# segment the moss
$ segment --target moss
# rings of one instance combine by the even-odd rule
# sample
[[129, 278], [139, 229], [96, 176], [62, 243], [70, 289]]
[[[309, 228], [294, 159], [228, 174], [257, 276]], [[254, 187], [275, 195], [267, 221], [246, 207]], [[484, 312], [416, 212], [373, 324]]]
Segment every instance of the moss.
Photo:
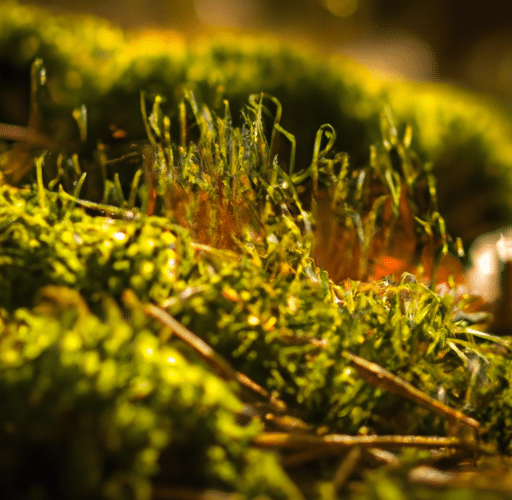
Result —
[[[237, 36], [198, 41], [187, 45], [178, 34], [166, 32], [144, 37], [128, 37], [103, 21], [90, 18], [52, 17], [43, 11], [9, 2], [2, 5], [1, 56], [6, 73], [29, 76], [29, 65], [35, 57], [42, 57], [48, 69], [48, 84], [53, 100], [53, 133], [64, 137], [78, 133], [72, 122], [54, 117], [57, 109], [87, 105], [90, 147], [95, 147], [97, 139], [112, 142], [110, 124], [125, 132], [128, 142], [145, 138], [143, 123], [132, 118], [138, 114], [137, 96], [140, 90], [164, 96], [166, 113], [180, 101], [182, 84], [193, 83], [197, 95], [218, 113], [222, 108], [222, 99], [228, 99], [234, 110], [241, 109], [250, 93], [263, 91], [274, 95], [285, 108], [281, 125], [297, 137], [298, 167], [306, 168], [316, 132], [323, 123], [330, 123], [338, 132], [338, 148], [349, 153], [353, 164], [359, 166], [367, 162], [369, 146], [379, 139], [379, 115], [384, 102], [390, 103], [399, 124], [412, 123], [413, 147], [424, 161], [429, 160], [440, 179], [440, 202], [450, 230], [468, 241], [476, 236], [460, 214], [460, 207], [470, 208], [466, 200], [475, 200], [471, 185], [487, 186], [479, 195], [494, 206], [492, 213], [471, 217], [473, 228], [496, 228], [511, 221], [510, 203], [502, 186], [510, 186], [510, 124], [508, 118], [489, 101], [453, 87], [427, 83], [384, 83], [356, 65], [337, 57], [327, 60], [307, 48], [287, 46], [274, 39]], [[458, 181], [466, 176], [474, 180], [461, 190]], [[452, 204], [454, 191], [461, 194]], [[75, 49], [75, 40], [79, 40], [80, 50]], [[62, 127], [70, 129], [64, 135]]]
[[[3, 471], [2, 490], [16, 492], [43, 485], [49, 495], [80, 498], [126, 498], [126, 493], [135, 498], [147, 498], [149, 491], [148, 477], [162, 471], [163, 476], [172, 475], [174, 483], [211, 484], [243, 488], [244, 449], [260, 427], [256, 422], [244, 428], [237, 426], [233, 416], [242, 410], [242, 404], [229, 386], [191, 358], [187, 359], [180, 350], [161, 341], [157, 327], [135, 311], [121, 311], [107, 295], [101, 300], [102, 318], [92, 315], [78, 293], [70, 289], [51, 286], [43, 289], [39, 305], [33, 310], [18, 308], [13, 315], [3, 314], [1, 352], [2, 363], [0, 389], [4, 403], [1, 410]], [[186, 464], [179, 463], [181, 454], [190, 446], [194, 446], [194, 461]], [[164, 448], [173, 450], [164, 463], [158, 461]], [[27, 450], [40, 450], [36, 465]]]
[[[381, 84], [348, 65], [319, 64], [302, 52], [256, 40], [211, 42], [185, 49], [176, 37], [176, 49], [170, 56], [162, 43], [146, 55], [145, 40], [128, 41], [112, 35], [107, 48], [91, 34], [90, 45], [71, 65], [65, 44], [52, 45], [45, 37], [53, 30], [68, 37], [74, 21], [37, 14], [11, 3], [2, 38], [13, 51], [30, 32], [53, 65], [45, 84], [41, 60], [33, 65], [31, 122], [40, 117], [43, 131], [59, 140], [45, 153], [6, 143], [2, 156], [5, 174], [0, 183], [0, 424], [0, 468], [6, 478], [2, 485], [11, 495], [147, 499], [168, 488], [221, 489], [244, 498], [312, 498], [336, 492], [332, 460], [316, 461], [313, 476], [302, 477], [277, 454], [256, 447], [264, 429], [282, 421], [315, 439], [326, 433], [449, 435], [453, 413], [433, 412], [390, 392], [385, 385], [365, 382], [353, 356], [378, 364], [385, 382], [392, 375], [480, 421], [484, 443], [510, 453], [509, 341], [472, 330], [466, 313], [468, 298], [457, 296], [454, 285], [444, 296], [434, 292], [436, 281], [454, 284], [460, 276], [455, 257], [461, 245], [450, 237], [440, 213], [432, 166], [422, 160], [429, 151], [434, 159], [470, 144], [482, 154], [469, 157], [482, 162], [499, 154], [486, 131], [466, 130], [463, 110], [435, 118], [440, 137], [398, 131], [391, 111], [382, 104], [399, 91]], [[65, 67], [91, 78], [94, 61], [108, 48], [113, 71], [85, 89], [65, 77]], [[365, 496], [379, 498], [386, 483], [399, 492], [402, 478], [367, 478]], [[111, 29], [84, 19], [75, 22], [87, 33]], [[336, 136], [345, 140], [350, 155], [336, 150]], [[406, 456], [397, 469], [398, 476], [411, 468]], [[423, 109], [419, 103], [415, 116], [420, 126]], [[84, 101], [88, 111], [72, 111]]]

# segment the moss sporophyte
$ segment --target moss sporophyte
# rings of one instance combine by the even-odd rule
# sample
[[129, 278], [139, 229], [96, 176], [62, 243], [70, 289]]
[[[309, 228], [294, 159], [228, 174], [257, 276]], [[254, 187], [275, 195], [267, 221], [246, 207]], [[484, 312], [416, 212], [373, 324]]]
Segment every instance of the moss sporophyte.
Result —
[[[429, 149], [439, 159], [453, 147], [448, 131], [442, 146], [426, 132], [416, 141], [410, 125], [401, 133], [384, 102], [396, 99], [391, 89], [373, 90], [354, 68], [315, 65], [301, 50], [261, 41], [215, 42], [197, 48], [175, 47], [140, 51], [142, 40], [126, 41], [121, 33], [96, 20], [58, 18], [11, 3], [0, 8], [0, 56], [6, 65], [23, 67], [33, 59], [29, 114], [24, 126], [1, 125], [0, 252], [0, 489], [6, 498], [230, 498], [382, 498], [383, 484], [404, 498], [428, 497], [424, 486], [435, 477], [436, 487], [479, 488], [503, 492], [506, 483], [440, 471], [473, 459], [476, 471], [483, 458], [511, 454], [510, 341], [482, 331], [485, 318], [472, 323], [474, 300], [456, 292], [463, 274], [457, 259], [462, 244], [448, 235], [434, 176], [439, 165], [424, 163]], [[82, 31], [80, 59], [62, 40], [76, 41]], [[482, 131], [472, 131], [484, 145], [493, 143]], [[446, 123], [460, 119], [446, 111]], [[351, 155], [336, 149], [342, 141]], [[384, 462], [388, 468], [368, 473]], [[96, 77], [91, 68], [101, 59]], [[376, 121], [381, 135], [372, 135]], [[456, 147], [464, 149], [463, 133]]]

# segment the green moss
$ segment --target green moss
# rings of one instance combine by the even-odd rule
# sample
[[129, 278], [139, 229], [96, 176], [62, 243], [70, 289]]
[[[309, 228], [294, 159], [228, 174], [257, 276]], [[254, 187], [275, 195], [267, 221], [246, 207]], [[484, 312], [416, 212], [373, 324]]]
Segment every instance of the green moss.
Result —
[[[337, 432], [356, 433], [363, 427], [379, 433], [445, 434], [447, 422], [407, 404], [408, 419], [392, 420], [403, 401], [361, 381], [342, 355], [346, 350], [378, 363], [434, 396], [441, 386], [456, 406], [469, 405], [475, 418], [489, 418], [488, 396], [504, 389], [507, 360], [491, 354], [494, 344], [463, 341], [484, 371], [487, 383], [480, 386], [452, 346], [467, 336], [464, 325], [456, 323], [453, 298], [440, 297], [406, 273], [399, 285], [385, 281], [367, 285], [349, 280], [335, 286], [310, 258], [313, 215], [303, 207], [298, 191], [318, 178], [334, 201], [333, 210], [344, 224], [343, 212], [361, 210], [363, 215], [375, 221], [381, 207], [374, 198], [388, 200], [391, 210], [400, 221], [399, 193], [408, 184], [394, 175], [385, 149], [375, 156], [377, 193], [349, 207], [355, 193], [346, 182], [346, 164], [336, 176], [332, 167], [342, 159], [317, 144], [310, 169], [289, 177], [275, 162], [269, 168], [269, 142], [258, 132], [265, 128], [257, 106], [247, 108], [247, 141], [241, 129], [229, 127], [229, 118], [198, 118], [199, 140], [189, 143], [187, 156], [158, 133], [160, 121], [149, 119], [154, 158], [164, 158], [151, 166], [157, 194], [157, 209], [168, 216], [145, 216], [140, 211], [78, 200], [61, 189], [48, 190], [39, 184], [18, 189], [4, 183], [1, 196], [2, 260], [0, 267], [4, 309], [1, 360], [6, 406], [5, 433], [13, 450], [43, 448], [52, 461], [61, 456], [50, 482], [40, 479], [50, 493], [58, 490], [71, 495], [66, 477], [80, 475], [83, 492], [115, 498], [128, 492], [138, 498], [146, 498], [159, 461], [163, 481], [169, 481], [168, 470], [179, 456], [180, 467], [188, 463], [180, 444], [193, 448], [195, 480], [206, 486], [218, 484], [239, 491], [273, 492], [272, 497], [294, 498], [294, 486], [279, 472], [270, 476], [265, 468], [274, 459], [263, 455], [253, 471], [249, 441], [260, 429], [256, 419], [248, 429], [238, 428], [234, 420], [242, 405], [223, 381], [208, 371], [191, 349], [167, 338], [162, 326], [148, 320], [137, 309], [120, 311], [115, 302], [128, 287], [144, 302], [149, 301], [165, 306], [175, 318], [206, 341], [235, 367], [288, 404], [305, 422]], [[507, 450], [511, 440], [499, 421], [489, 420], [487, 439]], [[426, 212], [416, 230], [437, 231], [441, 247], [444, 237], [432, 213]], [[414, 184], [424, 173], [418, 163], [410, 173], [410, 204], [415, 196]], [[77, 204], [118, 214], [121, 218], [88, 215]], [[171, 484], [188, 484], [191, 471], [179, 468]], [[185, 213], [182, 204], [173, 204], [172, 193], [188, 193]], [[11, 470], [11, 488], [17, 488], [20, 470]], [[183, 364], [176, 372], [167, 368], [170, 358]], [[148, 187], [139, 196], [147, 208]], [[165, 158], [181, 157], [176, 165], [165, 163]], [[45, 299], [39, 306], [35, 297], [42, 289]], [[241, 468], [248, 467], [244, 482], [239, 480]], [[199, 236], [217, 246], [196, 243]], [[199, 117], [198, 105], [190, 95], [189, 100]], [[397, 137], [388, 138], [403, 148]], [[23, 451], [18, 463], [25, 467]], [[393, 224], [385, 230], [392, 237]]]
[[[1, 36], [12, 66], [42, 54], [49, 62], [46, 86], [41, 61], [34, 66], [31, 117], [38, 116], [60, 145], [44, 155], [6, 143], [2, 153], [5, 176], [0, 185], [0, 477], [11, 495], [149, 499], [156, 488], [192, 487], [222, 489], [251, 499], [258, 495], [287, 499], [333, 495], [332, 462], [322, 462], [310, 481], [283, 466], [280, 455], [255, 448], [253, 441], [266, 425], [265, 413], [302, 420], [302, 426], [324, 432], [441, 435], [451, 432], [448, 420], [364, 381], [346, 353], [369, 360], [481, 422], [484, 442], [509, 454], [511, 445], [512, 397], [508, 383], [510, 368], [507, 339], [483, 336], [470, 329], [463, 313], [465, 302], [452, 291], [441, 297], [428, 286], [441, 259], [459, 251], [440, 214], [432, 166], [422, 161], [427, 154], [436, 162], [460, 149], [480, 166], [496, 159], [496, 169], [506, 171], [506, 154], [494, 143], [507, 125], [491, 130], [466, 125], [466, 118], [478, 116], [479, 101], [464, 109], [442, 107], [430, 123], [422, 113], [437, 90], [429, 91], [415, 108], [393, 101], [398, 90], [380, 83], [346, 63], [318, 64], [307, 53], [251, 39], [214, 41], [185, 49], [178, 39], [171, 54], [162, 44], [146, 54], [144, 40], [130, 41], [98, 21], [55, 18], [8, 3]], [[366, 480], [366, 498], [383, 498], [384, 492], [406, 490], [393, 475]], [[72, 58], [70, 44], [50, 42], [68, 37], [75, 24], [91, 46], [84, 46], [82, 57]], [[197, 337], [196, 348], [179, 340], [162, 316], [168, 313]], [[414, 127], [399, 133], [389, 110], [382, 105], [387, 99], [396, 105], [399, 117], [409, 114]], [[396, 278], [377, 279], [385, 257], [401, 262]], [[261, 386], [264, 402], [237, 381], [237, 370]], [[205, 361], [197, 347], [202, 340], [216, 352]], [[17, 187], [5, 182], [31, 162]], [[429, 129], [423, 135], [410, 132], [424, 121]], [[92, 71], [97, 58], [104, 58], [99, 76]], [[148, 303], [159, 306], [160, 316], [148, 313]], [[337, 151], [336, 135], [350, 155]], [[72, 110], [84, 101], [88, 119], [82, 111]], [[47, 90], [55, 101], [43, 101]]]
[[[145, 137], [143, 122], [133, 119], [139, 113], [137, 96], [141, 90], [164, 96], [165, 110], [170, 111], [180, 100], [183, 84], [192, 83], [201, 99], [218, 112], [222, 109], [222, 99], [227, 98], [238, 114], [250, 93], [267, 92], [279, 99], [285, 110], [281, 124], [297, 137], [298, 167], [306, 168], [316, 132], [323, 123], [330, 123], [338, 133], [338, 149], [349, 153], [353, 164], [359, 166], [367, 162], [369, 146], [379, 139], [379, 114], [385, 101], [390, 104], [399, 124], [411, 123], [413, 128], [413, 147], [423, 160], [430, 160], [439, 179], [440, 204], [450, 229], [467, 241], [486, 229], [499, 227], [512, 219], [510, 203], [504, 186], [510, 187], [510, 119], [489, 101], [453, 87], [427, 83], [384, 83], [356, 65], [336, 56], [328, 61], [306, 48], [287, 46], [272, 38], [230, 37], [198, 41], [187, 46], [177, 33], [152, 34], [146, 37], [128, 37], [103, 21], [90, 18], [53, 17], [43, 11], [8, 2], [1, 6], [0, 55], [7, 73], [28, 78], [30, 65], [35, 57], [42, 57], [47, 67], [48, 84], [53, 100], [53, 111], [47, 109], [46, 129], [57, 137], [78, 137], [76, 126], [63, 115], [63, 107], [67, 109], [85, 104], [88, 110], [88, 129], [91, 147], [95, 147], [98, 138], [109, 142], [109, 124], [127, 132], [127, 141], [139, 140]], [[465, 217], [459, 215], [471, 209], [477, 194], [493, 208]], [[472, 228], [465, 223], [471, 219]]]
[[[133, 498], [147, 498], [149, 484], [146, 479], [159, 471], [166, 476], [172, 464], [158, 462], [163, 449], [173, 450], [168, 460], [178, 461], [184, 448], [193, 445], [196, 461], [176, 471], [176, 480], [183, 483], [206, 484], [212, 477], [222, 485], [241, 486], [244, 448], [260, 427], [255, 423], [243, 428], [237, 426], [233, 415], [242, 409], [242, 405], [230, 387], [192, 359], [188, 359], [174, 347], [163, 343], [154, 325], [135, 311], [121, 311], [110, 298], [101, 299], [102, 319], [92, 315], [77, 292], [53, 286], [43, 289], [39, 306], [31, 311], [19, 307], [13, 315], [3, 314], [1, 351], [2, 435], [2, 455], [13, 459], [3, 461], [2, 488], [17, 490], [36, 486], [38, 481], [46, 486], [48, 494], [79, 498], [95, 498], [101, 493], [107, 498], [126, 498], [121, 492], [128, 487]], [[33, 469], [25, 450], [40, 450], [37, 469]], [[213, 449], [217, 450], [218, 459], [208, 460]], [[35, 474], [27, 477], [27, 468]], [[11, 474], [4, 475], [7, 467]]]

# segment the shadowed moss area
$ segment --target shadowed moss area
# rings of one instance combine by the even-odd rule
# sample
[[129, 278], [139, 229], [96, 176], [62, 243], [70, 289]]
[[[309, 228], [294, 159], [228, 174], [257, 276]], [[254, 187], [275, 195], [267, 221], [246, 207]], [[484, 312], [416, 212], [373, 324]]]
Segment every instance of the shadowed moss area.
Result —
[[[469, 187], [474, 178], [493, 193], [497, 212], [507, 221], [508, 201], [498, 198], [508, 184], [508, 122], [481, 101], [454, 89], [407, 84], [385, 85], [343, 60], [322, 61], [305, 49], [286, 47], [274, 40], [250, 38], [195, 42], [187, 46], [178, 35], [165, 33], [135, 40], [97, 19], [56, 17], [11, 2], [0, 7], [0, 65], [28, 78], [25, 96], [3, 75], [2, 119], [29, 126], [24, 129], [1, 125], [0, 246], [0, 488], [5, 498], [82, 499], [218, 498], [227, 499], [432, 498], [440, 492], [429, 488], [424, 469], [436, 465], [437, 486], [449, 493], [490, 489], [489, 498], [499, 498], [508, 480], [507, 466], [500, 482], [466, 475], [442, 476], [441, 469], [471, 466], [474, 474], [511, 452], [510, 339], [483, 333], [486, 317], [474, 313], [472, 299], [455, 293], [460, 276], [461, 241], [451, 237], [440, 207], [453, 199], [436, 189], [435, 173], [462, 186], [454, 172], [462, 164]], [[396, 454], [367, 445], [375, 438], [401, 451]], [[444, 284], [445, 294], [436, 293], [436, 283]], [[26, 101], [26, 109], [9, 104]]]

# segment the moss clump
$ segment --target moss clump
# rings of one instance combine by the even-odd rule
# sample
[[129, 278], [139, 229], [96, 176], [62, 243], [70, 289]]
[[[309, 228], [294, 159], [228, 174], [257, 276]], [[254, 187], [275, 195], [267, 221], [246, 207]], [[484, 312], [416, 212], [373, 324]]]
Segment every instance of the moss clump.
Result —
[[[324, 68], [281, 46], [213, 44], [188, 51], [170, 72], [163, 49], [158, 59], [143, 59], [131, 43], [112, 46], [112, 59], [124, 68], [88, 94], [49, 74], [46, 86], [42, 61], [33, 64], [31, 120], [58, 143], [46, 153], [6, 142], [1, 159], [5, 175], [0, 184], [0, 454], [1, 487], [12, 497], [150, 498], [195, 495], [193, 488], [223, 490], [228, 498], [330, 498], [341, 488], [336, 464], [323, 456], [341, 453], [324, 434], [449, 436], [458, 421], [461, 437], [444, 442], [474, 455], [482, 444], [509, 454], [512, 440], [509, 342], [472, 329], [467, 298], [456, 295], [458, 241], [450, 238], [440, 213], [432, 168], [418, 154], [411, 127], [400, 135], [388, 109], [378, 113], [379, 139], [372, 140], [378, 95], [393, 92]], [[265, 431], [286, 428], [285, 445], [297, 447], [296, 432], [315, 444], [306, 458], [260, 450], [266, 442], [278, 448], [283, 438]], [[336, 125], [353, 130], [355, 143], [351, 156], [335, 151], [336, 128], [321, 121], [327, 108]], [[377, 497], [385, 484], [398, 488], [401, 478], [373, 476], [363, 483], [365, 498]], [[64, 19], [41, 18], [24, 31], [37, 38], [38, 30], [69, 30]], [[379, 365], [378, 382], [367, 383], [355, 356]], [[418, 454], [400, 459], [397, 475], [433, 458]], [[424, 409], [411, 395], [410, 386], [442, 402]], [[302, 128], [294, 125], [313, 101], [319, 103]], [[298, 460], [316, 463], [312, 476], [294, 467]], [[75, 97], [84, 97], [91, 113], [73, 111]], [[73, 118], [79, 139], [63, 142]], [[434, 292], [436, 280], [453, 285], [443, 296]], [[60, 101], [61, 111], [42, 98], [48, 90]], [[65, 65], [69, 55], [60, 47], [52, 56]], [[408, 397], [396, 395], [397, 376]], [[4, 39], [15, 45], [20, 42], [8, 31]], [[260, 90], [270, 89], [285, 96], [282, 100]], [[40, 42], [41, 51], [53, 52], [49, 42]], [[356, 149], [368, 146], [367, 161]], [[85, 75], [92, 60], [82, 60]], [[25, 9], [11, 4], [11, 14]], [[430, 144], [434, 155], [443, 148]], [[129, 100], [120, 108], [118, 96]], [[340, 109], [327, 102], [344, 103]]]
[[[441, 298], [406, 272], [400, 283], [343, 281], [336, 286], [311, 258], [319, 200], [325, 196], [337, 227], [354, 237], [338, 241], [337, 249], [368, 279], [382, 253], [393, 252], [392, 241], [410, 251], [400, 255], [404, 267], [419, 270], [420, 260], [438, 246], [442, 256], [452, 245], [435, 208], [434, 188], [420, 162], [395, 134], [388, 119], [383, 120], [384, 143], [374, 146], [371, 165], [358, 170], [350, 167], [344, 155], [333, 154], [334, 131], [328, 127], [319, 130], [310, 167], [294, 174], [292, 161], [283, 169], [270, 154], [277, 131], [293, 142], [293, 138], [275, 121], [273, 133], [265, 127], [263, 97], [251, 97], [243, 128], [233, 127], [228, 106], [223, 119], [215, 116], [190, 93], [180, 106], [190, 106], [199, 132], [196, 142], [188, 140], [186, 149], [168, 141], [164, 128], [171, 123], [160, 110], [158, 97], [149, 117], [142, 100], [150, 146], [143, 154], [146, 183], [139, 187], [134, 182], [135, 201], [126, 200], [118, 177], [102, 179], [106, 187], [102, 205], [78, 198], [64, 191], [65, 182], [83, 186], [79, 172], [47, 180], [52, 189], [44, 188], [43, 161], [36, 161], [39, 181], [20, 189], [4, 184], [1, 198], [2, 258], [0, 268], [3, 310], [0, 377], [5, 397], [4, 434], [16, 459], [5, 464], [12, 478], [5, 486], [18, 492], [22, 472], [32, 465], [24, 450], [43, 450], [54, 470], [35, 475], [29, 487], [70, 497], [76, 484], [89, 496], [148, 498], [151, 484], [220, 487], [243, 494], [266, 493], [273, 498], [295, 498], [301, 494], [272, 456], [253, 448], [250, 440], [262, 432], [261, 417], [252, 417], [248, 428], [236, 424], [244, 400], [253, 413], [261, 405], [245, 395], [234, 381], [227, 384], [188, 346], [172, 338], [170, 327], [147, 316], [143, 303], [155, 302], [216, 350], [232, 367], [254, 381], [308, 425], [330, 432], [356, 433], [363, 429], [378, 433], [446, 434], [447, 421], [362, 381], [343, 353], [352, 352], [393, 372], [431, 396], [442, 390], [452, 405], [467, 408], [485, 427], [487, 441], [508, 450], [510, 439], [487, 400], [499, 392], [500, 419], [508, 419], [504, 374], [510, 370], [494, 339], [480, 342], [458, 319], [460, 303], [449, 295]], [[402, 168], [395, 172], [390, 159], [391, 150], [399, 151]], [[119, 306], [126, 288], [139, 298]], [[88, 215], [85, 210], [106, 212], [102, 215]], [[481, 371], [486, 383], [475, 384]], [[467, 369], [470, 358], [478, 370]], [[341, 265], [338, 273], [352, 272]]]
[[40, 304], [34, 309], [18, 308], [11, 316], [3, 312], [1, 349], [2, 439], [2, 491], [12, 494], [40, 490], [51, 498], [148, 498], [151, 492], [148, 478], [160, 472], [160, 481], [169, 478], [175, 484], [244, 489], [244, 474], [250, 469], [245, 450], [251, 439], [261, 428], [256, 421], [243, 428], [236, 423], [235, 416], [244, 407], [231, 388], [194, 359], [189, 359], [169, 342], [163, 341], [157, 327], [137, 310], [121, 309], [106, 295], [98, 300], [102, 318], [92, 314], [78, 292], [66, 288], [51, 286], [40, 291]]
[[[412, 146], [424, 162], [429, 161], [440, 180], [439, 191], [440, 206], [451, 231], [468, 241], [490, 228], [498, 228], [512, 220], [508, 189], [510, 185], [511, 132], [509, 118], [485, 99], [449, 86], [403, 82], [392, 84], [383, 83], [356, 65], [336, 57], [328, 61], [303, 47], [292, 48], [269, 38], [227, 37], [211, 40], [200, 40], [187, 46], [179, 35], [171, 33], [152, 34], [151, 38], [128, 37], [117, 29], [98, 19], [50, 16], [44, 11], [6, 1], [0, 8], [0, 60], [6, 74], [14, 75], [19, 79], [25, 74], [27, 99], [29, 68], [35, 57], [42, 57], [48, 69], [48, 83], [53, 103], [45, 109], [44, 129], [68, 149], [94, 150], [98, 139], [108, 144], [123, 142], [114, 131], [124, 132], [126, 142], [144, 140], [145, 133], [142, 121], [132, 118], [139, 114], [138, 97], [140, 90], [165, 96], [164, 112], [172, 111], [181, 100], [183, 84], [193, 84], [197, 95], [212, 109], [222, 114], [223, 99], [228, 99], [234, 111], [241, 109], [250, 93], [268, 92], [278, 98], [285, 110], [281, 124], [297, 137], [297, 169], [307, 167], [316, 132], [323, 123], [330, 123], [338, 133], [338, 148], [349, 153], [353, 164], [359, 167], [367, 162], [369, 146], [379, 140], [379, 115], [385, 102], [390, 104], [399, 124], [410, 123], [413, 129]], [[88, 146], [77, 145], [79, 131], [67, 111], [83, 104], [88, 108]], [[0, 107], [0, 119], [25, 123], [28, 106], [20, 113], [8, 112], [7, 102]], [[2, 94], [12, 101], [20, 81], [10, 84], [8, 79], [1, 84], [8, 89]], [[477, 194], [487, 209], [476, 212], [470, 217], [459, 215], [473, 209]], [[234, 115], [235, 124], [239, 125], [239, 115]]]

